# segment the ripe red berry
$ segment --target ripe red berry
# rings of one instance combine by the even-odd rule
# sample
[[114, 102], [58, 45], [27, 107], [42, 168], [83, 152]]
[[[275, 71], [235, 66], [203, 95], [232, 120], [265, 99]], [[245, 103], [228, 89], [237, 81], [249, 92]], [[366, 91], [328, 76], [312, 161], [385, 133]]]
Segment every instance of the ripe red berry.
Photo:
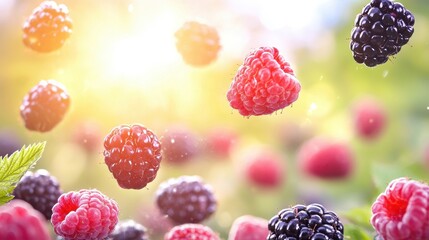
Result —
[[184, 127], [172, 127], [166, 131], [161, 139], [162, 148], [163, 154], [163, 158], [167, 163], [176, 164], [182, 164], [187, 162], [195, 158], [198, 153], [199, 148], [197, 138], [190, 130]]
[[54, 80], [41, 80], [35, 87], [34, 86], [24, 98], [20, 108], [20, 113], [25, 123], [26, 128], [33, 131], [46, 132], [51, 130], [62, 120], [70, 105], [70, 98], [64, 86], [60, 83]]
[[384, 129], [386, 122], [386, 115], [384, 109], [379, 102], [374, 99], [361, 99], [356, 105], [354, 111], [354, 123], [357, 134], [363, 138], [368, 139], [373, 139], [377, 137], [381, 134]]
[[219, 236], [208, 227], [200, 224], [182, 224], [184, 225], [179, 225], [173, 228], [167, 233], [166, 234], [164, 238], [166, 240], [186, 240], [190, 239], [195, 240], [219, 240]]
[[162, 158], [161, 151], [161, 145], [155, 134], [150, 130], [139, 124], [132, 125], [123, 125], [116, 127], [105, 137], [104, 143], [105, 151], [104, 149], [105, 162], [109, 169], [109, 170], [117, 181], [120, 187], [127, 189], [140, 189], [144, 187], [155, 179]]
[[210, 26], [194, 21], [189, 21], [184, 24], [175, 34], [177, 40], [176, 47], [185, 62], [190, 65], [198, 67], [204, 66], [209, 64], [215, 60], [219, 51], [221, 47], [219, 41], [219, 37], [216, 29]]
[[353, 172], [354, 160], [353, 155], [348, 145], [344, 143], [321, 138], [314, 138], [309, 140], [301, 146], [298, 156], [299, 165], [303, 172], [311, 176], [326, 179], [342, 179], [347, 177]]
[[245, 58], [244, 62], [239, 68], [227, 93], [227, 98], [231, 107], [238, 110], [241, 115], [245, 116], [270, 114], [276, 111], [284, 108], [290, 105], [297, 100], [301, 87], [292, 70], [289, 63], [280, 54], [276, 47], [262, 47], [253, 51]]
[[277, 187], [282, 184], [284, 175], [284, 170], [282, 157], [273, 152], [266, 150], [258, 150], [260, 151], [250, 152], [246, 157], [247, 164], [245, 170], [246, 177], [249, 181], [257, 186], [261, 187], [272, 188]]
[[72, 23], [68, 9], [64, 4], [58, 4], [54, 1], [49, 0], [41, 3], [38, 7], [33, 10], [33, 12], [25, 22], [23, 26], [23, 41], [26, 46], [38, 52], [50, 52], [58, 49], [63, 46], [65, 42], [69, 37], [72, 31]]
[[238, 218], [234, 221], [230, 230], [228, 240], [260, 240], [265, 239], [269, 234], [268, 225], [268, 221], [265, 219], [248, 215], [246, 215]]
[[116, 202], [95, 189], [91, 190], [84, 189], [77, 192], [73, 191], [62, 194], [52, 209], [53, 212], [51, 220], [55, 233], [67, 239], [83, 240], [92, 239], [104, 239], [113, 231], [118, 221], [118, 216], [119, 210]]
[[205, 140], [205, 148], [208, 153], [214, 156], [221, 158], [228, 158], [231, 153], [238, 140], [238, 134], [234, 130], [226, 128], [218, 127], [213, 129], [206, 135]]
[[46, 221], [41, 213], [31, 207], [31, 205], [24, 201], [16, 199], [9, 202], [4, 205], [0, 206], [0, 239], [3, 240], [50, 240], [51, 238], [49, 234], [49, 231], [45, 222]]
[[371, 223], [380, 236], [385, 240], [392, 240], [429, 239], [429, 186], [424, 183], [404, 178], [399, 178], [390, 182], [385, 191], [380, 194], [372, 206], [372, 212]]

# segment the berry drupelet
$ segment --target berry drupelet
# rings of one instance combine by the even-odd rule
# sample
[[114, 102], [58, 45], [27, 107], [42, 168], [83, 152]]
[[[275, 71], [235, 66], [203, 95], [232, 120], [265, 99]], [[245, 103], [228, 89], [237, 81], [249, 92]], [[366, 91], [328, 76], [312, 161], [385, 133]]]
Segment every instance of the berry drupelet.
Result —
[[296, 205], [291, 208], [287, 208], [282, 210], [275, 216], [269, 220], [268, 227], [270, 232], [266, 240], [336, 240], [343, 240], [344, 229], [343, 225], [335, 213], [328, 211], [320, 204], [311, 204], [309, 205]]
[[354, 27], [351, 34], [351, 40], [350, 47], [353, 53], [353, 57], [357, 63], [363, 63], [367, 66], [372, 67], [386, 62], [389, 56], [395, 55], [400, 51], [402, 46], [406, 44], [414, 33], [414, 27], [415, 19], [412, 13], [404, 7], [401, 3], [388, 0], [373, 0], [365, 6], [360, 14], [356, 18]]

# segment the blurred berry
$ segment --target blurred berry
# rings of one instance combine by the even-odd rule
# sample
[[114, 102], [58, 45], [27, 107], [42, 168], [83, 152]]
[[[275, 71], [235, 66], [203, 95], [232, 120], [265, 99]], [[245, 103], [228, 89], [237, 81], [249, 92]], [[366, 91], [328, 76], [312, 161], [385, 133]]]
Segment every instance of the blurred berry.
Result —
[[42, 214], [36, 210], [31, 207], [31, 205], [24, 201], [17, 199], [9, 202], [1, 206], [0, 207], [0, 239], [3, 240], [50, 240], [51, 238], [44, 218]]
[[269, 235], [269, 231], [267, 227], [268, 221], [265, 219], [248, 215], [246, 215], [238, 218], [234, 221], [230, 230], [228, 240], [265, 240], [268, 235]]
[[248, 181], [257, 186], [261, 187], [270, 188], [274, 188], [280, 186], [283, 182], [284, 177], [285, 173], [284, 168], [284, 161], [281, 156], [269, 150], [265, 149], [264, 150], [254, 151], [246, 155], [246, 162], [245, 171], [246, 177]]
[[51, 220], [55, 233], [67, 239], [81, 240], [98, 239], [104, 239], [113, 231], [118, 221], [118, 216], [119, 210], [116, 202], [95, 189], [91, 190], [84, 189], [77, 192], [73, 191], [62, 194], [52, 209], [53, 213]]
[[118, 223], [113, 231], [106, 240], [148, 240], [148, 237], [146, 233], [147, 231], [145, 227], [140, 224], [139, 224], [132, 220], [128, 220], [126, 221], [122, 221]]
[[308, 205], [296, 205], [291, 208], [282, 209], [278, 214], [269, 220], [268, 227], [270, 233], [266, 239], [269, 240], [277, 240], [290, 239], [303, 240], [307, 239], [316, 240], [343, 240], [344, 229], [343, 225], [337, 215], [331, 211], [327, 211], [321, 204], [312, 204]]
[[8, 156], [12, 155], [15, 151], [20, 150], [23, 144], [21, 138], [14, 132], [13, 131], [4, 129], [5, 130], [0, 130], [0, 156], [2, 157], [8, 155]]
[[182, 224], [184, 225], [180, 225], [173, 228], [165, 235], [164, 239], [167, 240], [219, 240], [219, 236], [208, 227], [200, 224]]
[[62, 120], [70, 105], [70, 98], [64, 86], [60, 83], [54, 80], [42, 80], [34, 87], [30, 91], [24, 98], [20, 108], [21, 117], [23, 118], [26, 128], [33, 131], [46, 132], [51, 130]]
[[104, 149], [105, 162], [109, 169], [109, 170], [117, 181], [120, 187], [127, 189], [141, 189], [154, 180], [157, 174], [162, 159], [161, 150], [161, 145], [156, 135], [150, 130], [139, 124], [132, 125], [122, 125], [114, 128], [104, 139]]
[[37, 52], [50, 52], [58, 49], [63, 46], [65, 42], [69, 37], [72, 31], [72, 23], [68, 9], [64, 4], [58, 4], [54, 1], [43, 1], [38, 7], [34, 9], [32, 13], [25, 22], [23, 26], [23, 41], [26, 46]]
[[379, 235], [385, 240], [392, 240], [429, 239], [429, 187], [427, 184], [405, 178], [399, 178], [390, 182], [385, 191], [380, 194], [372, 206], [372, 212], [371, 223]]
[[227, 98], [232, 108], [239, 110], [239, 113], [244, 116], [259, 115], [267, 115], [284, 108], [290, 105], [297, 100], [301, 89], [301, 85], [295, 77], [289, 63], [279, 53], [278, 49], [274, 47], [262, 47], [251, 52], [245, 59], [243, 65], [240, 66], [227, 93]]
[[373, 0], [365, 6], [360, 14], [358, 14], [355, 20], [355, 25], [352, 31], [350, 47], [353, 53], [354, 60], [359, 64], [363, 63], [369, 67], [373, 67], [377, 65], [385, 63], [388, 59], [388, 57], [397, 54], [408, 41], [414, 32], [414, 27], [415, 20], [413, 14], [404, 7], [401, 3], [388, 0]]
[[219, 51], [221, 47], [219, 40], [219, 36], [216, 29], [210, 26], [194, 21], [184, 22], [186, 23], [174, 34], [177, 40], [176, 45], [177, 50], [181, 54], [184, 61], [188, 64], [193, 66], [200, 67], [207, 65], [213, 62], [217, 57]]
[[197, 176], [184, 176], [174, 179], [170, 179], [160, 185], [156, 193], [156, 203], [162, 213], [165, 214], [176, 223], [180, 224], [185, 223], [199, 223], [208, 218], [214, 213], [217, 207], [217, 202], [214, 196], [211, 186], [203, 183], [201, 178]]
[[222, 128], [218, 127], [213, 129], [206, 135], [204, 140], [206, 152], [216, 157], [224, 159], [229, 157], [232, 151], [238, 140], [238, 134], [234, 130], [226, 128]]
[[313, 136], [313, 131], [314, 131], [312, 127], [308, 125], [300, 124], [293, 122], [284, 122], [286, 123], [281, 123], [278, 128], [275, 129], [280, 141], [281, 146], [284, 146], [285, 149], [290, 150], [295, 150], [304, 142]]
[[86, 152], [90, 154], [96, 152], [101, 148], [103, 141], [102, 133], [99, 124], [95, 122], [91, 121], [85, 121], [76, 125], [72, 134], [72, 137], [73, 141], [86, 151]]
[[354, 110], [354, 123], [357, 134], [361, 137], [365, 139], [375, 139], [381, 134], [385, 127], [386, 123], [386, 115], [384, 109], [379, 102], [374, 99], [362, 99], [356, 103]]
[[354, 157], [351, 150], [347, 144], [342, 142], [336, 142], [328, 139], [318, 138], [313, 138], [304, 143], [299, 150], [298, 157], [299, 164], [302, 171], [311, 176], [312, 176], [324, 179], [343, 179], [348, 177], [352, 173], [354, 166]]
[[14, 190], [13, 193], [16, 199], [21, 199], [32, 205], [32, 207], [42, 213], [47, 220], [51, 219], [52, 212], [52, 208], [57, 202], [59, 197], [63, 193], [56, 178], [51, 176], [49, 172], [43, 169], [40, 169], [35, 172], [28, 171], [21, 179]]
[[155, 207], [149, 207], [143, 206], [145, 207], [140, 208], [136, 217], [138, 221], [142, 223], [143, 225], [147, 227], [149, 235], [151, 236], [158, 235], [162, 235], [162, 236], [167, 232], [174, 226], [172, 222], [166, 215], [162, 214], [158, 208], [159, 207], [153, 206]]
[[183, 127], [172, 127], [167, 129], [161, 139], [162, 148], [164, 161], [171, 164], [182, 164], [187, 162], [195, 158], [199, 151], [199, 146], [197, 138], [191, 131], [190, 129]]

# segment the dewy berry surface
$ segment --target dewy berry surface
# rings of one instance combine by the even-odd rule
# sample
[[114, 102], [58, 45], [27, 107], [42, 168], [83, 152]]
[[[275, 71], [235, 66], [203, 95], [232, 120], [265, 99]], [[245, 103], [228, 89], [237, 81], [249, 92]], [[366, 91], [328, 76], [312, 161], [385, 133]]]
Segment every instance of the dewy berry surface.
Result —
[[72, 23], [67, 6], [63, 4], [58, 4], [54, 1], [49, 0], [41, 3], [38, 7], [34, 9], [32, 13], [25, 22], [23, 26], [23, 41], [26, 46], [35, 51], [44, 53], [56, 50], [63, 46], [66, 40], [70, 37], [72, 30]]
[[83, 240], [92, 239], [104, 239], [113, 231], [118, 221], [118, 215], [119, 211], [117, 203], [103, 194], [99, 191], [94, 189], [93, 190], [81, 189], [83, 190], [69, 192], [62, 194], [52, 209], [53, 213], [51, 220], [55, 233], [67, 239]]
[[70, 105], [70, 97], [65, 88], [62, 84], [54, 80], [42, 80], [35, 86], [34, 86], [24, 98], [20, 108], [20, 113], [27, 129], [32, 131], [45, 132], [52, 130], [55, 126], [59, 124], [68, 110]]
[[371, 223], [379, 235], [385, 240], [398, 240], [421, 239], [429, 239], [429, 187], [427, 184], [406, 178], [399, 178], [390, 182], [385, 191], [380, 194], [372, 206], [372, 212]]
[[282, 109], [290, 105], [297, 100], [301, 89], [301, 85], [295, 76], [293, 71], [290, 65], [279, 52], [277, 48], [273, 47], [261, 47], [251, 52], [245, 59], [244, 62], [239, 68], [233, 80], [227, 93], [227, 98], [231, 107], [238, 110], [241, 115], [246, 116], [250, 116], [267, 115]]
[[219, 238], [217, 234], [210, 228], [206, 226], [199, 224], [182, 224], [184, 225], [179, 225], [173, 228], [167, 233], [165, 235], [164, 240], [219, 240]]
[[157, 137], [153, 132], [142, 125], [138, 124], [132, 125], [122, 125], [114, 128], [104, 139], [104, 152], [105, 162], [109, 169], [109, 170], [117, 181], [120, 187], [127, 189], [141, 189], [154, 180], [157, 174], [162, 159], [161, 150], [161, 144]]

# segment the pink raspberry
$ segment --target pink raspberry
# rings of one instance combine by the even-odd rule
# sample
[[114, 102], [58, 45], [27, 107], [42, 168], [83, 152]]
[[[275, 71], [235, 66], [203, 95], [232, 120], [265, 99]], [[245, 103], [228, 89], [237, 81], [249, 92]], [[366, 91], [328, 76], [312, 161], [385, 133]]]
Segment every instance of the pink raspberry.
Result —
[[381, 134], [384, 129], [386, 122], [386, 115], [384, 109], [378, 101], [374, 99], [367, 98], [365, 99], [361, 99], [356, 105], [354, 111], [354, 123], [357, 134], [363, 138], [368, 139], [373, 139], [377, 137]]
[[266, 239], [269, 234], [268, 225], [268, 220], [248, 215], [239, 217], [235, 220], [230, 230], [228, 240], [259, 240]]
[[208, 227], [200, 224], [182, 224], [184, 225], [179, 225], [173, 228], [167, 233], [166, 234], [164, 238], [166, 240], [191, 240], [189, 239], [196, 240], [219, 240], [219, 236]]
[[213, 129], [206, 135], [205, 140], [205, 147], [207, 152], [212, 155], [217, 157], [224, 158], [228, 158], [231, 153], [238, 140], [238, 135], [234, 130], [222, 127], [218, 127]]
[[390, 182], [385, 191], [380, 194], [372, 206], [372, 214], [371, 223], [380, 236], [385, 240], [420, 240], [429, 239], [429, 186], [423, 183], [405, 178], [399, 178]]
[[342, 179], [348, 177], [352, 172], [354, 164], [354, 158], [350, 148], [346, 143], [338, 142], [321, 138], [313, 138], [304, 143], [301, 147], [298, 154], [298, 159], [300, 167], [304, 172], [311, 176], [326, 179]]
[[116, 202], [95, 189], [91, 190], [84, 189], [77, 192], [73, 191], [62, 194], [53, 208], [53, 212], [51, 220], [56, 234], [67, 239], [85, 240], [88, 239], [105, 239], [113, 230], [118, 221], [118, 207]]
[[239, 68], [227, 93], [227, 98], [231, 107], [238, 110], [241, 115], [245, 116], [270, 114], [276, 111], [284, 108], [290, 105], [297, 100], [301, 87], [292, 70], [289, 63], [280, 54], [276, 47], [262, 47], [253, 51], [245, 58], [244, 62]]
[[51, 238], [49, 234], [49, 231], [45, 223], [45, 219], [41, 213], [31, 207], [31, 205], [22, 200], [15, 199], [4, 205], [0, 206], [0, 240], [32, 240], [36, 239], [41, 240], [50, 240]]
[[258, 150], [260, 151], [250, 152], [246, 158], [247, 164], [245, 171], [246, 176], [249, 181], [257, 186], [269, 188], [272, 187], [276, 187], [282, 184], [284, 173], [283, 161], [282, 157], [273, 152], [266, 150]]

